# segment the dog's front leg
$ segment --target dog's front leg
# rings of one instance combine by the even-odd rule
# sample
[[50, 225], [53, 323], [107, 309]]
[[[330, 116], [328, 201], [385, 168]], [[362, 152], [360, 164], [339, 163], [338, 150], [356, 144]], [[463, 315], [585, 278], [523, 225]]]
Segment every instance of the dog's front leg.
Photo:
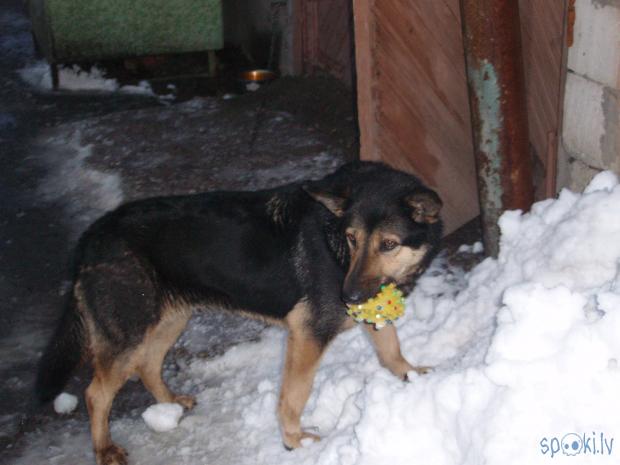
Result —
[[319, 440], [319, 436], [301, 431], [300, 418], [310, 394], [315, 374], [323, 351], [319, 344], [312, 337], [296, 334], [292, 330], [288, 337], [286, 358], [278, 408], [278, 412], [285, 446], [288, 450], [300, 447], [302, 439], [307, 438], [314, 440]]
[[289, 450], [300, 447], [302, 439], [309, 438], [316, 441], [320, 440], [319, 436], [305, 432], [301, 430], [300, 419], [311, 391], [314, 378], [324, 347], [313, 335], [311, 329], [307, 327], [307, 312], [297, 309], [292, 311], [288, 319], [289, 332], [284, 370], [278, 407], [278, 413], [285, 447]]
[[381, 365], [387, 368], [396, 376], [406, 381], [408, 371], [415, 371], [420, 374], [424, 374], [429, 371], [429, 367], [414, 367], [404, 358], [401, 352], [399, 340], [397, 335], [396, 328], [392, 325], [387, 325], [379, 330], [375, 330], [373, 325], [367, 324], [365, 326], [370, 335], [378, 355]]

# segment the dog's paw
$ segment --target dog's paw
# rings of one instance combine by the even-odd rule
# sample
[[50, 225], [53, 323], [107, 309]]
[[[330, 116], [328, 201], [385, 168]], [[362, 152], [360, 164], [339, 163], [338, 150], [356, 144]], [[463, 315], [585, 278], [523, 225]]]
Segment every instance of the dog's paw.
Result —
[[[429, 373], [433, 371], [433, 367], [422, 366], [420, 367], [413, 367], [408, 371], [412, 371], [420, 375], [424, 375]], [[403, 377], [403, 380], [407, 382], [410, 381], [410, 380], [407, 373], [405, 373]]]
[[194, 396], [186, 395], [176, 395], [174, 398], [173, 402], [177, 403], [184, 407], [185, 409], [190, 410], [196, 405], [196, 400]]
[[114, 444], [110, 444], [110, 445], [100, 451], [96, 452], [96, 460], [98, 465], [127, 465], [127, 452], [122, 448]]
[[422, 366], [418, 367], [413, 367], [412, 371], [416, 372], [417, 374], [422, 375], [427, 374], [433, 371], [433, 367], [427, 366]]
[[284, 433], [284, 447], [289, 451], [307, 445], [306, 442], [317, 442], [321, 440], [321, 437], [315, 434], [307, 432], [300, 432], [302, 433], [288, 434]]

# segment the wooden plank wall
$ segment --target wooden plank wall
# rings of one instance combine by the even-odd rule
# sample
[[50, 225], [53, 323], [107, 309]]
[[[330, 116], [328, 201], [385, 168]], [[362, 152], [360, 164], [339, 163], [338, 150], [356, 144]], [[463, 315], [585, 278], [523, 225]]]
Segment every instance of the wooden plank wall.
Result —
[[[459, 0], [416, 1], [410, 0], [353, 0], [354, 11], [359, 123], [360, 127], [361, 159], [382, 160], [396, 167], [418, 175], [439, 192], [445, 202], [444, 213], [448, 233], [475, 217], [479, 213], [461, 30]], [[521, 0], [529, 116], [532, 145], [544, 169], [553, 139], [558, 130], [563, 70], [563, 15], [565, 0]]]
[[555, 183], [557, 167], [558, 136], [562, 118], [564, 80], [566, 75], [566, 33], [568, 2], [561, 0], [548, 1], [542, 0], [520, 0], [521, 29], [526, 83], [530, 142], [538, 163], [535, 167], [536, 197], [539, 199], [555, 195]]

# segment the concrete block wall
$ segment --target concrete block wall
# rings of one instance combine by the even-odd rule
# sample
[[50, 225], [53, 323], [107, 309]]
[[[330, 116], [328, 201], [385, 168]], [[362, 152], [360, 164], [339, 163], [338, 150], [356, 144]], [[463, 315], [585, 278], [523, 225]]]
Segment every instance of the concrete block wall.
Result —
[[568, 72], [566, 80], [563, 119], [562, 141], [558, 164], [558, 187], [568, 187], [577, 191], [582, 190], [592, 177], [601, 170], [611, 169], [620, 175], [620, 0], [575, 0], [576, 19], [574, 26], [574, 42], [568, 52]]

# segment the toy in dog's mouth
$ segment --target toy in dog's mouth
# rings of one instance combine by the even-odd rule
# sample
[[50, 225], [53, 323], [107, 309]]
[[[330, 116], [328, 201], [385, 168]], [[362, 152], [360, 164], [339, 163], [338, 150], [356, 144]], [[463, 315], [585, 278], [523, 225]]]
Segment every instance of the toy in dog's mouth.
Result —
[[386, 285], [382, 285], [379, 293], [362, 304], [357, 304], [347, 305], [347, 314], [354, 318], [358, 322], [365, 322], [369, 324], [374, 324], [376, 330], [383, 328], [386, 324], [390, 324], [404, 314], [404, 299], [402, 291], [399, 290], [393, 282]]

